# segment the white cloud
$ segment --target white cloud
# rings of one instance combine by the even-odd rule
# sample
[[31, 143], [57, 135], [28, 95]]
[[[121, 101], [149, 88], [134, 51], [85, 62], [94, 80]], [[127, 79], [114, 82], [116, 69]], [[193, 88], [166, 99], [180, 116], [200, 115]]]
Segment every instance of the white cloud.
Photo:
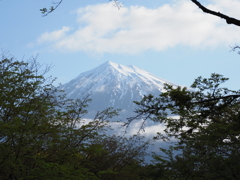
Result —
[[[78, 20], [79, 28], [68, 35], [65, 34], [70, 28], [64, 27], [60, 30], [44, 34], [38, 39], [38, 43], [51, 42], [52, 47], [60, 50], [71, 51], [87, 51], [97, 53], [136, 53], [150, 49], [157, 51], [161, 51], [179, 45], [183, 45], [193, 47], [215, 47], [219, 45], [228, 46], [240, 42], [240, 38], [237, 27], [232, 25], [228, 25], [220, 18], [204, 13], [189, 0], [180, 0], [173, 4], [166, 4], [155, 9], [151, 9], [140, 6], [123, 7], [120, 11], [113, 7], [111, 3], [92, 5], [78, 9]], [[222, 13], [229, 14], [229, 16], [235, 16], [239, 13], [240, 2], [236, 0], [215, 0], [214, 3], [208, 6], [217, 10], [222, 10]]]
[[112, 131], [113, 134], [123, 135], [123, 134], [127, 136], [132, 136], [137, 134], [140, 133], [140, 134], [148, 139], [151, 139], [156, 136], [158, 132], [163, 133], [164, 133], [165, 125], [162, 123], [157, 123], [151, 122], [149, 119], [144, 125], [144, 130], [142, 129], [140, 129], [142, 125], [143, 121], [141, 120], [136, 120], [132, 122], [131, 122], [129, 126], [127, 127], [122, 125], [125, 123], [117, 122], [110, 122], [110, 125], [113, 130]]
[[43, 33], [38, 39], [37, 41], [39, 44], [49, 42], [55, 42], [65, 37], [66, 32], [67, 32], [72, 28], [63, 26], [62, 29], [51, 32], [50, 33], [48, 32]]

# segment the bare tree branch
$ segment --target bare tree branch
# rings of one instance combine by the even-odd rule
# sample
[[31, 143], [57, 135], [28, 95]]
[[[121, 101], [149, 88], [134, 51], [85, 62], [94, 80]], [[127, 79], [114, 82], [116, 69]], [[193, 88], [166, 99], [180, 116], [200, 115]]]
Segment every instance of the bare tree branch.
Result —
[[240, 26], [240, 20], [230, 17], [219, 12], [216, 12], [208, 9], [202, 5], [196, 0], [190, 0], [199, 7], [203, 12], [211, 14], [215, 16], [217, 16], [221, 18], [225, 19], [227, 24], [232, 24], [238, 26]]
[[49, 9], [45, 8], [40, 9], [41, 13], [42, 11], [43, 16], [46, 16], [51, 13], [58, 8], [60, 4], [61, 4], [63, 0], [61, 0], [57, 2], [52, 1], [52, 4], [55, 6], [51, 6]]
[[240, 47], [240, 46], [237, 46], [237, 45], [233, 47], [229, 47], [231, 48], [231, 51], [237, 51], [237, 52], [240, 56], [240, 49], [239, 51]]
[[[40, 10], [44, 17], [51, 13], [58, 8], [63, 1], [64, 0], [61, 0], [57, 2], [52, 1], [53, 7], [52, 5], [49, 9], [45, 8], [40, 9]], [[114, 2], [114, 6], [118, 8], [119, 9], [124, 5], [117, 0], [109, 0]]]
[[[121, 6], [122, 8], [122, 3], [118, 3], [120, 2], [117, 0], [113, 0], [114, 1], [114, 6], [118, 8], [120, 11]], [[111, 0], [109, 0], [111, 1], [113, 1]]]

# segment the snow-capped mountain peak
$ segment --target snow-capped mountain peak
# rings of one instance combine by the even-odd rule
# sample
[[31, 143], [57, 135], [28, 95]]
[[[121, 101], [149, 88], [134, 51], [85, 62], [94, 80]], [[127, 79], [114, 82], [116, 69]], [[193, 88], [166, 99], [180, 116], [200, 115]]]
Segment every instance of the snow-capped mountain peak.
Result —
[[90, 111], [102, 110], [108, 107], [113, 107], [119, 109], [123, 109], [126, 111], [134, 111], [134, 105], [133, 101], [140, 101], [144, 95], [151, 94], [155, 95], [159, 95], [162, 91], [165, 83], [171, 84], [177, 87], [177, 85], [153, 75], [150, 73], [134, 66], [127, 66], [118, 64], [108, 61], [93, 69], [80, 74], [78, 77], [72, 80], [68, 83], [63, 85], [63, 89], [64, 89], [68, 97], [72, 99], [81, 98], [91, 94], [92, 103], [90, 105]]

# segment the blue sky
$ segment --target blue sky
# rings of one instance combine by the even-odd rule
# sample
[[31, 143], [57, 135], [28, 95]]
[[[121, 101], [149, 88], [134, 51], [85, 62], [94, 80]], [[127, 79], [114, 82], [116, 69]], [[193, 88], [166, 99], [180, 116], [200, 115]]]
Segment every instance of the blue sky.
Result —
[[[239, 27], [231, 25], [227, 25], [224, 20], [204, 13], [199, 9], [189, 0], [134, 0], [122, 1], [125, 5], [119, 10], [113, 6], [113, 2], [106, 0], [87, 0], [89, 1], [78, 0], [64, 1], [55, 12], [50, 14], [46, 17], [42, 17], [39, 9], [51, 5], [52, 0], [23, 0], [19, 1], [11, 0], [1, 0], [0, 5], [1, 9], [0, 14], [0, 19], [1, 23], [0, 30], [0, 47], [3, 51], [7, 51], [19, 59], [27, 59], [38, 54], [38, 61], [43, 64], [51, 64], [54, 66], [48, 74], [58, 78], [56, 83], [66, 83], [83, 72], [98, 66], [106, 61], [110, 61], [125, 65], [133, 65], [146, 70], [155, 75], [173, 82], [180, 85], [190, 86], [194, 79], [199, 76], [209, 77], [211, 73], [219, 73], [224, 75], [230, 79], [226, 86], [235, 90], [239, 89], [240, 78], [240, 56], [235, 52], [230, 52], [230, 46], [240, 45]], [[236, 18], [240, 19], [240, 0], [198, 0], [204, 5], [212, 9]]]

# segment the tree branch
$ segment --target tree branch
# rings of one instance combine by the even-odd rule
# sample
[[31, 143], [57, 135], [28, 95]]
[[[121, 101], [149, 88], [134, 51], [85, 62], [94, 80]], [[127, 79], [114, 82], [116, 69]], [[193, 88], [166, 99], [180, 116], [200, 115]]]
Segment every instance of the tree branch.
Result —
[[[63, 1], [64, 0], [60, 0], [57, 2], [52, 1], [53, 7], [52, 5], [49, 9], [45, 8], [40, 9], [40, 10], [44, 17], [45, 16], [46, 16], [51, 13], [58, 8]], [[118, 0], [109, 0], [114, 2], [114, 6], [118, 8], [119, 9], [121, 8], [123, 4], [118, 2]]]
[[236, 94], [237, 95], [231, 95], [223, 96], [215, 98], [207, 99], [195, 102], [193, 102], [193, 104], [206, 103], [207, 102], [216, 101], [217, 99], [217, 101], [225, 99], [232, 98], [232, 100], [234, 100], [240, 97], [240, 95]]
[[55, 6], [51, 6], [49, 9], [49, 10], [46, 8], [40, 9], [41, 13], [42, 11], [43, 16], [46, 16], [51, 13], [58, 8], [58, 7], [62, 2], [63, 0], [58, 1], [60, 2], [54, 2], [53, 0], [52, 4], [56, 5]]
[[[114, 1], [114, 6], [118, 8], [120, 11], [121, 6], [122, 8], [122, 3], [119, 3], [118, 0], [113, 0]], [[113, 1], [111, 0], [109, 0], [111, 1]]]
[[233, 50], [230, 51], [237, 51], [238, 49], [238, 52], [237, 52], [240, 56], [240, 52], [239, 48], [240, 50], [240, 46], [235, 45], [237, 46], [233, 47], [229, 47]]
[[203, 12], [211, 14], [215, 16], [217, 16], [221, 18], [225, 19], [227, 24], [232, 24], [238, 26], [240, 26], [240, 20], [230, 17], [219, 12], [216, 12], [208, 9], [202, 5], [196, 0], [190, 0], [199, 7]]

